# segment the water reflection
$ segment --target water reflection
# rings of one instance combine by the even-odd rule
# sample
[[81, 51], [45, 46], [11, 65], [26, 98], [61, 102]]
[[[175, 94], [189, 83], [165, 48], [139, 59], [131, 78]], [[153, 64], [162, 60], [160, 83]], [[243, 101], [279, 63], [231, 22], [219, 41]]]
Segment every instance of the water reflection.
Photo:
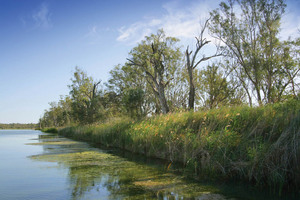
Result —
[[40, 161], [53, 162], [57, 163], [57, 167], [68, 171], [67, 175], [69, 192], [70, 199], [158, 199], [170, 200], [173, 199], [222, 200], [227, 199], [231, 200], [236, 199], [276, 199], [274, 198], [268, 198], [264, 195], [260, 196], [251, 192], [238, 188], [233, 192], [229, 189], [207, 184], [200, 184], [187, 179], [175, 173], [171, 170], [166, 171], [166, 165], [161, 164], [157, 159], [153, 161], [148, 159], [145, 165], [145, 158], [140, 156], [136, 157], [132, 155], [126, 158], [125, 153], [117, 152], [113, 150], [103, 150], [92, 147], [86, 143], [73, 141], [56, 135], [39, 135], [38, 141], [30, 145], [42, 145], [44, 153], [29, 157], [34, 160]]
[[133, 162], [125, 158], [112, 154], [107, 151], [94, 148], [82, 142], [77, 142], [55, 135], [39, 135], [38, 142], [30, 145], [42, 145], [44, 150], [43, 154], [31, 156], [31, 159], [58, 163], [58, 168], [63, 168], [68, 170], [68, 176], [70, 195], [72, 199], [91, 199], [95, 198], [108, 199], [226, 199], [223, 195], [217, 194], [219, 190], [211, 186], [201, 186], [195, 183], [189, 183], [182, 177], [165, 171], [163, 166], [146, 165], [138, 162]]

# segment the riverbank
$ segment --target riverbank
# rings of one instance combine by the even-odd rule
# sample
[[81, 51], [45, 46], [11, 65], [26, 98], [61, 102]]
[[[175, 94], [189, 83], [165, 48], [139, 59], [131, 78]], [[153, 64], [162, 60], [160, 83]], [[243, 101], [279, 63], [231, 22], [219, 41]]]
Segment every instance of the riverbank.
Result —
[[78, 140], [82, 140], [122, 149], [152, 157], [160, 158], [184, 164], [186, 170], [192, 171], [195, 177], [218, 180], [239, 180], [249, 182], [259, 187], [268, 188], [274, 193], [280, 195], [282, 189], [297, 192], [300, 178], [299, 160], [300, 128], [300, 103], [294, 99], [288, 102], [253, 108], [245, 106], [215, 109], [203, 112], [186, 112], [163, 115], [150, 118], [137, 122], [125, 118], [112, 120], [102, 125], [69, 127], [59, 130], [59, 134]]
[[39, 126], [36, 124], [30, 123], [26, 124], [16, 123], [10, 123], [8, 124], [0, 123], [0, 131], [1, 129], [5, 130], [3, 129], [8, 130], [8, 129], [13, 130], [17, 130], [28, 129], [33, 130], [37, 128]]

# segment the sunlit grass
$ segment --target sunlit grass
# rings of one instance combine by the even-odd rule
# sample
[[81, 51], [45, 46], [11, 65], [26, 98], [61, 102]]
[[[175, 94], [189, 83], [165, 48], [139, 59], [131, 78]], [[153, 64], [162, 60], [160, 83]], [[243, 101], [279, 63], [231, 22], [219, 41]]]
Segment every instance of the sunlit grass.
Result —
[[153, 117], [140, 122], [135, 122], [129, 119], [120, 119], [95, 126], [71, 127], [60, 130], [60, 134], [77, 139], [84, 140], [121, 148], [148, 156], [162, 158], [170, 161], [183, 163], [186, 170], [192, 172], [194, 176], [199, 178], [228, 180], [233, 179], [245, 180], [260, 186], [268, 186], [278, 191], [284, 188], [295, 188], [299, 183], [299, 179], [295, 178], [299, 172], [299, 165], [300, 111], [300, 103], [294, 99], [288, 102], [253, 108], [245, 106], [239, 107], [225, 107], [208, 111], [172, 113]]

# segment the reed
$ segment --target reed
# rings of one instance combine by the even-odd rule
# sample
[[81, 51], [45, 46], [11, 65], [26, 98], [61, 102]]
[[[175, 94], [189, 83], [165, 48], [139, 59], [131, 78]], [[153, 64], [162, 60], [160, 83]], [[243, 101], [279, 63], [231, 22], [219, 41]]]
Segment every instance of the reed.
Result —
[[58, 133], [58, 129], [56, 128], [50, 127], [52, 128], [45, 128], [41, 130], [42, 132], [49, 133]]
[[282, 189], [293, 190], [299, 188], [300, 161], [299, 157], [300, 127], [300, 103], [294, 99], [287, 102], [252, 108], [246, 106], [232, 107], [225, 107], [208, 111], [171, 113], [153, 117], [137, 122], [127, 118], [115, 119], [103, 124], [86, 126], [68, 127], [60, 130], [59, 133], [65, 136], [124, 149], [151, 157], [166, 159], [170, 161], [183, 163], [187, 171], [192, 171], [195, 177], [223, 180], [241, 180], [250, 182], [260, 187], [268, 187], [276, 192], [280, 193]]

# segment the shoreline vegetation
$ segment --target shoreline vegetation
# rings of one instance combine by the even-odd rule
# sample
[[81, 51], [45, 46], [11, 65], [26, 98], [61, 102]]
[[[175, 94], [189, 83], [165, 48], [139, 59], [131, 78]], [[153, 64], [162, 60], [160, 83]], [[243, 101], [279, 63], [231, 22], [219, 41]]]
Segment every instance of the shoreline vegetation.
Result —
[[49, 128], [45, 128], [41, 129], [42, 132], [49, 133], [58, 133], [58, 129], [56, 128], [51, 127]]
[[250, 183], [260, 188], [269, 188], [273, 194], [281, 195], [281, 191], [299, 192], [300, 168], [299, 158], [300, 116], [300, 103], [296, 100], [291, 100], [286, 102], [260, 107], [251, 108], [247, 106], [226, 107], [206, 111], [173, 113], [153, 117], [140, 121], [134, 121], [128, 118], [120, 118], [97, 125], [75, 126], [59, 129], [58, 133], [66, 137], [75, 139], [123, 149], [150, 157], [159, 158], [183, 164], [185, 170], [193, 173], [194, 178], [201, 179], [226, 181], [227, 180], [236, 180]]
[[125, 63], [118, 64], [110, 71], [108, 81], [103, 83], [89, 75], [83, 70], [76, 66], [70, 81], [68, 95], [61, 96], [58, 102], [50, 102], [49, 107], [39, 120], [38, 126], [42, 129], [51, 127], [46, 132], [54, 131], [60, 127], [59, 134], [76, 139], [124, 149], [150, 157], [161, 158], [170, 161], [170, 167], [176, 162], [183, 164], [185, 171], [190, 171], [196, 179], [225, 180], [238, 180], [253, 184], [260, 188], [266, 188], [279, 195], [284, 191], [299, 192], [300, 184], [300, 128], [300, 37], [289, 37], [286, 41], [280, 37], [281, 19], [285, 12], [286, 4], [281, 0], [226, 0], [218, 5], [219, 7], [209, 12], [209, 17], [200, 29], [194, 45], [181, 44], [178, 38], [166, 35], [162, 28], [149, 35], [135, 45], [129, 52]]
[[9, 124], [0, 123], [0, 130], [3, 129], [37, 129], [38, 125], [39, 124], [30, 123], [26, 124], [16, 123], [7, 123]]

